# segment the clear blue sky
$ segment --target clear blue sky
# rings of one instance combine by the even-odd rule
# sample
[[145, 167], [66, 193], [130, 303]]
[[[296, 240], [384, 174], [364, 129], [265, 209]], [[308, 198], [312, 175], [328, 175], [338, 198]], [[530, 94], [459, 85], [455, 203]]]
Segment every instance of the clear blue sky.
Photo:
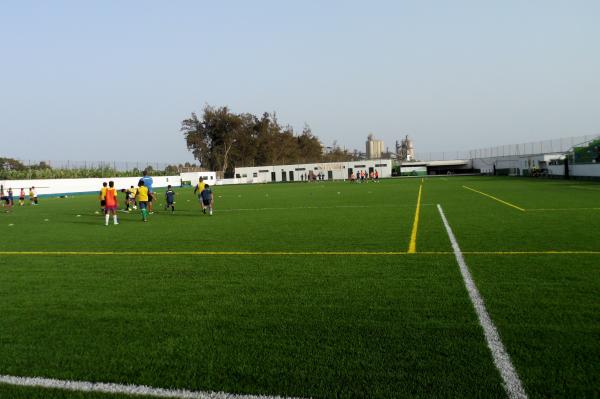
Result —
[[280, 120], [300, 130], [306, 121], [326, 145], [336, 139], [341, 146], [364, 149], [365, 136], [371, 131], [389, 147], [406, 133], [413, 137], [417, 151], [467, 150], [478, 147], [576, 135], [600, 133], [600, 1], [327, 1], [137, 1], [39, 1], [4, 2], [0, 14], [0, 155], [32, 159], [192, 161], [179, 130], [181, 120], [205, 104], [230, 106], [234, 112], [276, 112]]

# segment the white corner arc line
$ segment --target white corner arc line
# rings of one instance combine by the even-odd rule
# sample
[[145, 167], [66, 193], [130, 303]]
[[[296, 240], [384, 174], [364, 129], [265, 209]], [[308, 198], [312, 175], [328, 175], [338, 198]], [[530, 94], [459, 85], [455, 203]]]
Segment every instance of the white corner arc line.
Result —
[[438, 203], [437, 207], [448, 235], [469, 296], [474, 307], [480, 323], [484, 331], [485, 338], [492, 355], [495, 366], [499, 371], [503, 380], [505, 389], [509, 397], [523, 399], [528, 398], [519, 377], [502, 342], [497, 329], [487, 311], [483, 299], [480, 294], [471, 275], [457, 241], [447, 220], [442, 208]]
[[6, 375], [0, 375], [0, 384], [6, 384], [16, 386], [66, 390], [70, 391], [133, 395], [138, 396], [146, 396], [164, 398], [191, 399], [284, 399], [284, 397], [279, 396], [234, 394], [222, 392], [214, 392], [192, 391], [181, 389], [170, 389], [158, 388], [141, 385], [129, 385], [109, 383], [98, 383], [82, 381], [75, 381], [54, 379], [37, 377], [22, 377]]

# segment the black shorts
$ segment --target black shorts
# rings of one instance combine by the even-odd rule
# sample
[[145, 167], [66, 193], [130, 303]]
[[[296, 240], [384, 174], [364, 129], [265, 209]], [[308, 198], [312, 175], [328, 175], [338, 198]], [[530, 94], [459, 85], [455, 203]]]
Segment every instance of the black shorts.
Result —
[[101, 200], [100, 203], [100, 204], [103, 208], [106, 204], [106, 201], [105, 200]]
[[202, 202], [204, 206], [209, 206], [211, 205], [211, 201], [210, 200], [206, 201], [203, 200]]
[[153, 202], [153, 193], [150, 193], [149, 191], [148, 196], [148, 202]]

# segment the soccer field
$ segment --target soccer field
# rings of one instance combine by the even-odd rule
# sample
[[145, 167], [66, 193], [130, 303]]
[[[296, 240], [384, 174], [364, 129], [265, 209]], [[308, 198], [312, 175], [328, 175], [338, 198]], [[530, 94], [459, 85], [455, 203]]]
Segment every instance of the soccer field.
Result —
[[[532, 397], [600, 397], [600, 183], [491, 177], [438, 177], [421, 179], [392, 179], [366, 184], [339, 182], [214, 186], [215, 215], [203, 215], [191, 189], [176, 189], [176, 213], [162, 211], [162, 194], [148, 223], [142, 223], [139, 212], [119, 213], [120, 225], [105, 227], [96, 195], [41, 199], [39, 206], [15, 207], [11, 213], [0, 213], [3, 238], [0, 244], [0, 398], [127, 398], [128, 394], [86, 393], [84, 383], [70, 386], [78, 391], [12, 385], [35, 381], [11, 377], [44, 377], [48, 386], [66, 381], [109, 383], [176, 390], [252, 395], [325, 398], [372, 397], [504, 397], [520, 393]], [[506, 377], [497, 366], [498, 347], [490, 351], [485, 319], [482, 323], [478, 308], [487, 313], [523, 391], [505, 386]], [[474, 305], [459, 263], [462, 258], [481, 300]]]

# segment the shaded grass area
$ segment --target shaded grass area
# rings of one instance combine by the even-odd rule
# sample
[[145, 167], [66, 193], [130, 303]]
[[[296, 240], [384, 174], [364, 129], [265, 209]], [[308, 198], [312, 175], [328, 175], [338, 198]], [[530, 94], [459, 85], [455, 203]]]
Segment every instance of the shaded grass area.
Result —
[[[273, 394], [321, 397], [503, 396], [503, 391], [451, 257], [432, 259], [425, 265], [416, 257], [325, 258], [315, 257], [238, 258], [221, 256], [142, 259], [116, 256], [103, 258], [92, 257], [66, 262], [61, 257], [5, 258], [0, 264], [4, 274], [0, 284], [0, 311], [4, 317], [0, 327], [0, 372], [4, 374], [125, 383], [197, 390], [220, 390], [236, 393]], [[16, 389], [0, 386], [0, 394]]]
[[467, 261], [478, 286], [485, 299], [489, 311], [500, 331], [504, 342], [524, 382], [526, 390], [531, 397], [600, 397], [600, 305], [600, 265], [596, 257], [583, 256], [488, 257], [479, 256], [467, 256]]
[[138, 395], [134, 396], [115, 394], [90, 393], [52, 389], [12, 386], [0, 384], [0, 394], [2, 398], [21, 399], [43, 399], [47, 398], [58, 399], [102, 399], [106, 398], [111, 399], [131, 399], [132, 397], [137, 398], [151, 398]]

